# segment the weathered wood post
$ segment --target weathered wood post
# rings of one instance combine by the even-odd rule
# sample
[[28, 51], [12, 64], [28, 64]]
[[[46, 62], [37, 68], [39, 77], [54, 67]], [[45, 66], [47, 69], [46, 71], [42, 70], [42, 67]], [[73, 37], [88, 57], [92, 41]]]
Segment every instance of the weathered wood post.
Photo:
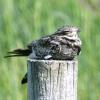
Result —
[[35, 60], [29, 59], [28, 62], [28, 100], [77, 100], [77, 76], [78, 66], [78, 62], [73, 60], [73, 61], [54, 60]]

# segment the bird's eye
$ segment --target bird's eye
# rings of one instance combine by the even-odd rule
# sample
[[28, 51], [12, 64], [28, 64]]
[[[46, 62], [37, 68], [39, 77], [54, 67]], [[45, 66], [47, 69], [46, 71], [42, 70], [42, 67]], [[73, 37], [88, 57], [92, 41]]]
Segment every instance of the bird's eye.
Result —
[[69, 31], [63, 31], [62, 34], [65, 35], [69, 33]]
[[62, 35], [66, 35], [66, 32], [62, 32]]

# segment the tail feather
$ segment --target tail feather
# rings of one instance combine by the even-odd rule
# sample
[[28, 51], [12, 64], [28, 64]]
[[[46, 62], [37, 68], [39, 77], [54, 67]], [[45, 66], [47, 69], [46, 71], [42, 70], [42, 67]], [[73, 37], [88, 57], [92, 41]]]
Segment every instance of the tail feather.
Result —
[[21, 84], [23, 84], [27, 83], [27, 72], [21, 82]]
[[17, 57], [25, 56], [27, 55], [22, 55], [12, 54], [14, 55], [9, 55], [3, 57], [5, 58], [12, 57], [16, 57], [19, 56]]
[[28, 56], [31, 52], [31, 50], [29, 49], [17, 49], [15, 50], [14, 50], [10, 52], [8, 52], [8, 55], [3, 58], [6, 58], [10, 57], [23, 56]]

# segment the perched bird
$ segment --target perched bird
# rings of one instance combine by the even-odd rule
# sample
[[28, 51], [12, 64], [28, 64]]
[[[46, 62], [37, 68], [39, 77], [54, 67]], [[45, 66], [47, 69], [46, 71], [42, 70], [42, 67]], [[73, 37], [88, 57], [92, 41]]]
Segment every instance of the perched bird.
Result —
[[[79, 56], [79, 54], [81, 50], [81, 42], [80, 37], [79, 39], [77, 32], [78, 34], [79, 30], [77, 27], [71, 26], [65, 26], [61, 28], [60, 28], [54, 33], [50, 35], [43, 37], [37, 40], [32, 41], [29, 45], [28, 43], [27, 49], [17, 49], [7, 53], [10, 54], [4, 57], [8, 57], [25, 56], [29, 56], [30, 59], [45, 60], [51, 60], [49, 59], [56, 60], [73, 60], [78, 54]], [[27, 73], [22, 80], [21, 84], [22, 83], [23, 84], [27, 82]]]

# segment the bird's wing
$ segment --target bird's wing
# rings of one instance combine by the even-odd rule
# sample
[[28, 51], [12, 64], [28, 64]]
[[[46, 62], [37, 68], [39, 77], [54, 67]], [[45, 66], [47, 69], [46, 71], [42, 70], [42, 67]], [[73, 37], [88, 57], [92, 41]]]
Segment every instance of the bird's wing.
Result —
[[44, 45], [48, 45], [46, 44], [50, 43], [50, 37], [48, 36], [46, 37], [44, 37], [37, 40], [34, 40], [26, 46], [29, 48], [32, 48], [33, 46], [33, 48], [37, 45], [41, 45], [39, 46]]

